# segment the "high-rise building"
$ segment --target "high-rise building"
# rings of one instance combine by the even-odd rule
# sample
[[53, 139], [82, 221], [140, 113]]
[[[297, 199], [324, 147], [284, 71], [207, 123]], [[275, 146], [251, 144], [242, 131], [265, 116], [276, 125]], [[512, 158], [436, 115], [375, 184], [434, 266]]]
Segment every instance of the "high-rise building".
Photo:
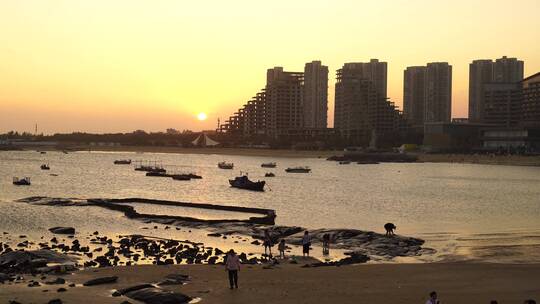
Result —
[[493, 82], [493, 60], [474, 60], [469, 66], [469, 122], [483, 122], [484, 116], [484, 85], [487, 83]]
[[483, 122], [489, 124], [508, 127], [518, 126], [521, 114], [521, 92], [519, 87], [519, 83], [486, 83], [483, 88], [484, 96], [483, 95], [484, 105]]
[[306, 128], [327, 128], [328, 96], [328, 67], [321, 64], [321, 61], [313, 61], [305, 64], [304, 73], [304, 85], [303, 108], [303, 123]]
[[[485, 104], [484, 100], [485, 90], [485, 86], [490, 83], [515, 83], [520, 81], [523, 79], [524, 67], [524, 62], [514, 58], [509, 58], [505, 56], [494, 61], [490, 59], [474, 60], [469, 66], [469, 121], [474, 122], [485, 122]], [[491, 86], [490, 90], [494, 90], [494, 86]]]
[[426, 69], [425, 85], [424, 122], [451, 122], [451, 109], [452, 87], [452, 66], [445, 62], [436, 62], [434, 63], [428, 63]]
[[414, 126], [423, 126], [424, 122], [425, 84], [426, 70], [426, 66], [415, 66], [413, 67], [408, 67], [404, 72], [403, 112], [406, 119]]
[[485, 113], [484, 122], [494, 125], [508, 127], [527, 127], [531, 126], [540, 127], [540, 72], [518, 82], [502, 83], [491, 83], [485, 84], [484, 96], [485, 106]]
[[517, 82], [522, 80], [524, 76], [524, 62], [515, 58], [507, 58], [505, 55], [501, 58], [496, 60], [494, 64], [493, 71], [493, 82], [504, 83], [512, 83]]
[[290, 129], [303, 128], [303, 116], [304, 112], [303, 107], [303, 86], [304, 74], [300, 72], [284, 72], [282, 66], [267, 70], [267, 81], [265, 91], [265, 121], [266, 135], [276, 138], [285, 133]]
[[526, 78], [521, 81], [522, 89], [521, 124], [527, 126], [540, 126], [540, 72]]
[[386, 97], [386, 64], [372, 59], [370, 63], [346, 63], [341, 69], [337, 70], [337, 81], [335, 87], [335, 97], [334, 128], [339, 131], [349, 144], [356, 144], [365, 145], [373, 139], [373, 135], [386, 134], [393, 132], [399, 129], [401, 120], [401, 114], [396, 108], [393, 103], [389, 102]]

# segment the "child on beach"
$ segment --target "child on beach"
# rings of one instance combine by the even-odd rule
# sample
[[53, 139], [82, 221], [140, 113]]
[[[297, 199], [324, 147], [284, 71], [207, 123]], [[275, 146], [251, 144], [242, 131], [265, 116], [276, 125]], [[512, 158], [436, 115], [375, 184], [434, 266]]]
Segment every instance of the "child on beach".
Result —
[[280, 258], [284, 259], [285, 257], [285, 248], [286, 250], [285, 240], [283, 239], [281, 239], [280, 244], [279, 242], [278, 249], [280, 254]]
[[329, 253], [329, 249], [330, 235], [326, 233], [323, 236], [323, 255], [328, 255]]
[[438, 296], [436, 292], [434, 291], [433, 290], [430, 294], [430, 298], [427, 300], [426, 304], [440, 304], [440, 301], [438, 300]]

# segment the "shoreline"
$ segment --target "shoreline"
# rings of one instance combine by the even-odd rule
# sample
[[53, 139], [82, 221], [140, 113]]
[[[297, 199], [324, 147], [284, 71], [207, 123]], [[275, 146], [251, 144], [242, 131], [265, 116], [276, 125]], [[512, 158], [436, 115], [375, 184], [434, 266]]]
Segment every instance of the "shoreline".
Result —
[[[183, 154], [221, 155], [263, 157], [290, 158], [327, 158], [333, 156], [338, 156], [343, 154], [343, 150], [308, 150], [274, 149], [236, 148], [194, 148], [174, 147], [152, 146], [74, 146], [72, 147], [65, 147], [67, 152], [86, 152], [84, 151], [101, 152], [134, 153], [160, 153]], [[519, 166], [540, 166], [540, 156], [501, 155], [461, 154], [436, 154], [418, 153], [414, 152], [409, 154], [418, 157], [417, 163], [448, 163], [471, 164], [496, 165]], [[47, 151], [64, 151], [63, 149], [55, 147], [21, 147], [23, 150], [4, 150], [7, 151], [28, 151], [32, 150]]]
[[[124, 301], [135, 302], [131, 298], [124, 296], [113, 297], [112, 293], [118, 289], [162, 281], [167, 275], [175, 274], [188, 275], [190, 279], [185, 285], [174, 285], [158, 286], [163, 290], [179, 293], [198, 299], [204, 303], [398, 303], [425, 303], [429, 292], [436, 289], [442, 303], [487, 303], [491, 300], [496, 300], [500, 303], [521, 303], [528, 298], [539, 299], [540, 290], [537, 279], [540, 275], [540, 265], [523, 265], [476, 263], [393, 264], [361, 265], [337, 267], [303, 268], [302, 264], [296, 265], [284, 263], [272, 267], [260, 265], [243, 265], [239, 274], [239, 290], [229, 290], [225, 271], [222, 265], [156, 265], [95, 268], [76, 271], [71, 275], [47, 275], [46, 281], [61, 277], [66, 280], [65, 284], [46, 285], [37, 277], [24, 275], [25, 279], [17, 283], [4, 283], [0, 295], [0, 302], [5, 303], [14, 300], [24, 303], [33, 302], [46, 302], [53, 299], [60, 299], [68, 303], [120, 303]], [[91, 286], [82, 286], [83, 283], [93, 278], [117, 276], [118, 280], [113, 283]], [[35, 287], [26, 287], [30, 280], [39, 281]], [[57, 292], [59, 287], [66, 288], [64, 292]]]

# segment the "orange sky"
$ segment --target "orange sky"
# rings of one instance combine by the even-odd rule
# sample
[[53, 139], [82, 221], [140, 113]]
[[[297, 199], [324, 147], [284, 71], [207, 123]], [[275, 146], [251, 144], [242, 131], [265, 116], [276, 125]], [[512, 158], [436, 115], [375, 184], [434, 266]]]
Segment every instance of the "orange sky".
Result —
[[[540, 71], [540, 0], [506, 1], [421, 1], [417, 0], [349, 1], [280, 0], [276, 1], [138, 1], [132, 0], [118, 1], [0, 1], [0, 133], [11, 130], [32, 131], [36, 122], [40, 131], [46, 133], [79, 131], [96, 132], [128, 132], [137, 129], [156, 131], [168, 128], [200, 130], [215, 128], [217, 118], [224, 120], [264, 86], [266, 69], [277, 65], [289, 70], [301, 71], [305, 62], [319, 60], [330, 67], [331, 75], [329, 95], [332, 110], [335, 72], [344, 62], [366, 61], [374, 57], [388, 62], [388, 95], [398, 106], [402, 104], [403, 69], [408, 66], [419, 65], [434, 61], [449, 61], [453, 66], [453, 117], [467, 117], [468, 65], [473, 59], [496, 58], [505, 55], [524, 59], [526, 76]], [[201, 122], [195, 118], [200, 111], [208, 114], [208, 120]]]

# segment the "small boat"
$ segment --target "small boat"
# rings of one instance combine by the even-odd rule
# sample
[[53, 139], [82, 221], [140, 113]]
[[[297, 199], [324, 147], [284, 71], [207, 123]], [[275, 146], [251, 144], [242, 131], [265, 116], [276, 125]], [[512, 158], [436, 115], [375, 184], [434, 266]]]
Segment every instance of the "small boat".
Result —
[[13, 184], [16, 185], [31, 185], [30, 179], [29, 177], [25, 177], [21, 179], [14, 177], [13, 180]]
[[159, 177], [168, 177], [171, 175], [167, 175], [166, 172], [167, 171], [150, 171], [146, 173], [146, 176]]
[[308, 173], [312, 170], [308, 167], [291, 167], [293, 168], [288, 168], [284, 170], [288, 173]]
[[175, 175], [171, 175], [172, 179], [177, 180], [191, 180], [191, 177], [189, 175], [185, 174], [173, 174]]
[[275, 168], [277, 166], [275, 162], [272, 162], [268, 163], [263, 163], [262, 162], [261, 167], [266, 168]]
[[348, 161], [339, 161], [340, 166], [341, 165], [349, 164], [352, 162]]
[[275, 177], [275, 174], [271, 172], [267, 172], [266, 174], [265, 172], [265, 177]]
[[43, 164], [40, 166], [41, 170], [50, 170], [50, 168], [48, 164]]
[[128, 165], [132, 163], [131, 159], [123, 159], [121, 160], [115, 160], [114, 163], [116, 165]]
[[219, 163], [218, 164], [218, 168], [223, 169], [232, 169], [234, 168], [234, 164], [233, 163], [221, 162]]
[[154, 172], [159, 172], [166, 173], [166, 169], [163, 168], [158, 166], [152, 166], [142, 165], [137, 167], [133, 170], [139, 171]]
[[246, 175], [241, 175], [243, 176], [237, 177], [233, 180], [229, 180], [231, 187], [248, 190], [255, 191], [264, 191], [265, 181], [258, 181], [256, 182], [250, 181]]

